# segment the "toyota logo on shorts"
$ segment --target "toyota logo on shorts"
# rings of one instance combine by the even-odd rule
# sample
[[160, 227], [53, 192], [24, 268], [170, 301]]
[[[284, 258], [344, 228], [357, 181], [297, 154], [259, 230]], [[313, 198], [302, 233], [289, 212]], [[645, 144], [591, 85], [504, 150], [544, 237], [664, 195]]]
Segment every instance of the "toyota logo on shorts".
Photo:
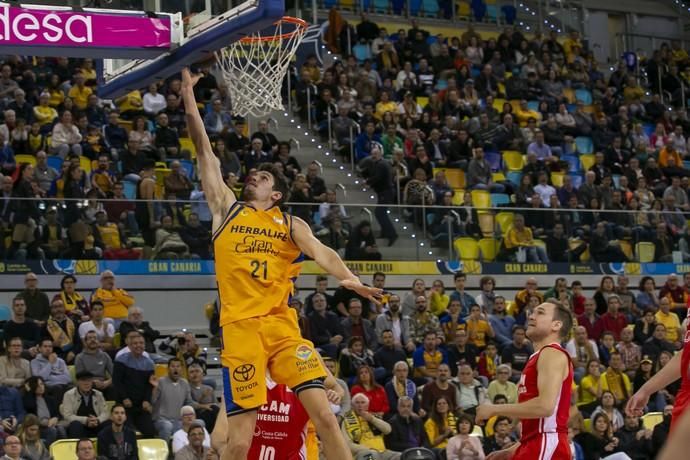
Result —
[[239, 366], [233, 370], [233, 379], [239, 382], [248, 382], [254, 377], [255, 373], [255, 367], [250, 364], [244, 364]]

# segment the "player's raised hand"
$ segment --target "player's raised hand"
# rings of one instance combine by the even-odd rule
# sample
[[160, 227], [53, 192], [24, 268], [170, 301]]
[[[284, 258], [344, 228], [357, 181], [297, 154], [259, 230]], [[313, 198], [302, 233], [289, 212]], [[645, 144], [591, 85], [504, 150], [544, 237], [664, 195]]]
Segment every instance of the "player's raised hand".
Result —
[[188, 67], [184, 67], [181, 72], [182, 78], [182, 88], [193, 88], [202, 76], [197, 74], [192, 74]]
[[373, 302], [377, 305], [381, 304], [382, 295], [383, 291], [382, 289], [363, 285], [359, 279], [347, 279], [340, 282], [341, 286], [353, 291], [354, 291], [361, 296], [368, 299]]
[[625, 412], [630, 416], [642, 416], [649, 401], [649, 396], [641, 389], [632, 396], [628, 401], [625, 408]]

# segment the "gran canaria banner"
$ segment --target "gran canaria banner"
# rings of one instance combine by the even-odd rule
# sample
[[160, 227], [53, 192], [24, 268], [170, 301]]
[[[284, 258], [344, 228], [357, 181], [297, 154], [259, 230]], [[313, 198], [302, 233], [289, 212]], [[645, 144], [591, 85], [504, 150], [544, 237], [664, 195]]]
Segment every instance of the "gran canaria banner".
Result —
[[[597, 275], [601, 274], [656, 275], [664, 275], [690, 272], [690, 264], [654, 263], [641, 264], [635, 263], [605, 263], [579, 264], [557, 263], [544, 264], [536, 263], [483, 263], [475, 261], [450, 262], [446, 261], [346, 261], [347, 267], [361, 275], [370, 275], [379, 272], [389, 275], [449, 275], [461, 271], [471, 275], [489, 274], [494, 275], [512, 274]], [[23, 274], [30, 271], [39, 274], [60, 274], [95, 275], [105, 270], [111, 270], [119, 275], [214, 275], [214, 262], [208, 260], [36, 260], [35, 261], [17, 262], [8, 261], [0, 262], [0, 274]], [[325, 273], [314, 261], [307, 261], [303, 263], [302, 274], [313, 275]]]

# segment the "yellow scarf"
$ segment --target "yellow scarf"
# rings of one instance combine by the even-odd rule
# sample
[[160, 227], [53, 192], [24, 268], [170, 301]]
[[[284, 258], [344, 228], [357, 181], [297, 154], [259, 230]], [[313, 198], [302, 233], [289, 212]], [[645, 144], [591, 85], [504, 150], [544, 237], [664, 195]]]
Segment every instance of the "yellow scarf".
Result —
[[606, 372], [606, 378], [609, 390], [613, 393], [617, 401], [625, 401], [628, 397], [627, 390], [623, 378], [622, 373], [616, 371], [609, 367]]
[[343, 421], [346, 431], [354, 443], [364, 446], [377, 451], [382, 452], [386, 450], [383, 438], [380, 433], [375, 433], [370, 427], [368, 423], [356, 415], [354, 411], [350, 411], [345, 416]]
[[75, 328], [74, 322], [68, 318], [66, 320], [67, 331], [63, 330], [58, 322], [51, 318], [46, 322], [46, 327], [56, 347], [61, 348], [72, 344], [72, 340], [74, 336]]
[[70, 297], [64, 292], [66, 291], [61, 291], [60, 294], [61, 299], [65, 307], [66, 312], [69, 312], [77, 308], [79, 304], [84, 302], [84, 298], [79, 294], [75, 291]]

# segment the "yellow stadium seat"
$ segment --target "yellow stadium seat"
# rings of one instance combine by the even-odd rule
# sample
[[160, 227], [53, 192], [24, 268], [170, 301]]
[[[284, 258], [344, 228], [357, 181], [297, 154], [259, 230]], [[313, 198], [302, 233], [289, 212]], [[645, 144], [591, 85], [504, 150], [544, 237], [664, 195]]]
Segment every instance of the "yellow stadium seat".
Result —
[[649, 263], [654, 262], [655, 246], [652, 242], [638, 242], [635, 251], [640, 263]]
[[445, 173], [447, 181], [451, 188], [458, 189], [465, 189], [465, 174], [463, 170], [458, 168], [448, 168], [450, 169], [445, 169]]
[[72, 382], [74, 382], [76, 385], [76, 369], [74, 365], [70, 365], [66, 367], [68, 367], [68, 371], [70, 375]]
[[479, 260], [479, 246], [476, 240], [472, 238], [466, 237], [461, 237], [454, 240], [453, 244], [459, 259], [462, 260]]
[[475, 425], [473, 430], [470, 436], [480, 437], [480, 438], [484, 436], [484, 434], [481, 426], [479, 425]]
[[592, 105], [585, 105], [583, 109], [584, 112], [590, 114], [594, 114], [595, 112], [595, 107]]
[[139, 457], [140, 459], [153, 460], [167, 460], [169, 453], [168, 445], [166, 441], [162, 439], [139, 439], [137, 441]]
[[584, 154], [579, 156], [583, 171], [587, 171], [594, 165], [595, 161], [595, 158], [593, 154]]
[[575, 95], [575, 91], [571, 88], [564, 88], [563, 91], [564, 96], [570, 103], [574, 103], [576, 98]]
[[592, 424], [592, 420], [589, 418], [585, 419], [584, 420], [584, 428], [585, 432], [591, 432]]
[[534, 239], [533, 242], [536, 247], [540, 247], [546, 250], [546, 244], [544, 240], [538, 239]]
[[507, 314], [512, 316], [516, 316], [518, 312], [518, 308], [515, 302], [510, 300], [506, 300], [506, 310]]
[[483, 209], [487, 209], [491, 207], [491, 202], [490, 193], [485, 190], [472, 190], [471, 195], [472, 193], [472, 200], [473, 206], [479, 210]]
[[15, 155], [15, 161], [17, 165], [20, 165], [24, 163], [27, 163], [33, 166], [37, 165], [36, 164], [36, 160], [35, 156], [26, 154], [17, 154], [19, 155]]
[[493, 173], [492, 174], [492, 181], [495, 182], [499, 182], [507, 180], [503, 172], [495, 172]]
[[[576, 249], [582, 242], [581, 240], [577, 239], [570, 239], [569, 242], [569, 249], [572, 250]], [[581, 262], [585, 262], [589, 261], [590, 257], [589, 250], [587, 249], [581, 254], [580, 259]]]
[[421, 97], [417, 97], [417, 104], [423, 109], [425, 108], [429, 101], [429, 98], [427, 97], [423, 97], [419, 96]]
[[493, 237], [495, 232], [495, 224], [494, 215], [489, 212], [485, 212], [481, 213], [478, 213], [479, 225], [481, 231], [484, 237]]
[[462, 1], [457, 4], [457, 13], [458, 17], [461, 17], [466, 18], [471, 16], [471, 9], [469, 3], [465, 1]]
[[92, 170], [92, 161], [88, 158], [84, 156], [80, 156], [82, 157], [79, 157], [81, 170], [82, 169], [83, 170], [85, 174], [90, 174]]
[[641, 418], [642, 423], [644, 428], [652, 431], [655, 426], [663, 421], [663, 412], [649, 412], [651, 413], [644, 414]]
[[106, 403], [106, 408], [109, 414], [111, 412], [116, 403], [116, 401], [111, 400], [107, 400]]
[[620, 245], [620, 247], [623, 252], [626, 256], [632, 260], [634, 257], [632, 245], [629, 241], [622, 240], [618, 240]]
[[76, 449], [77, 439], [61, 439], [53, 442], [50, 446], [50, 452], [51, 456], [55, 459], [66, 460], [77, 460]]
[[508, 212], [499, 212], [495, 217], [496, 222], [500, 228], [504, 236], [507, 231], [512, 225], [514, 217], [514, 213]]
[[113, 337], [113, 343], [114, 347], [119, 348], [121, 347], [121, 340], [122, 342], [121, 334], [118, 332], [116, 332]]
[[564, 178], [565, 174], [563, 173], [558, 173], [555, 172], [551, 173], [551, 182], [554, 187], [562, 187], [563, 185]]
[[156, 364], [155, 367], [155, 375], [160, 378], [168, 375], [167, 365], [165, 364]]
[[514, 151], [504, 151], [502, 155], [505, 164], [507, 165], [508, 171], [522, 171], [524, 164], [524, 160], [523, 156], [520, 152]]
[[196, 158], [197, 154], [195, 146], [193, 142], [190, 138], [181, 138], [179, 139], [180, 143], [180, 146], [181, 150], [187, 150], [190, 152], [192, 160]]
[[499, 98], [495, 98], [493, 102], [493, 106], [500, 114], [503, 110], [503, 106], [506, 101], [505, 99]]
[[520, 108], [520, 100], [516, 99], [512, 99], [509, 101], [512, 107], [513, 111], [513, 113], [517, 112]]
[[454, 189], [454, 194], [452, 200], [452, 204], [455, 206], [461, 206], [463, 203], [465, 190], [463, 189]]
[[479, 245], [481, 256], [482, 262], [492, 262], [496, 257], [498, 253], [499, 247], [499, 241], [493, 238], [483, 238], [479, 241]]

